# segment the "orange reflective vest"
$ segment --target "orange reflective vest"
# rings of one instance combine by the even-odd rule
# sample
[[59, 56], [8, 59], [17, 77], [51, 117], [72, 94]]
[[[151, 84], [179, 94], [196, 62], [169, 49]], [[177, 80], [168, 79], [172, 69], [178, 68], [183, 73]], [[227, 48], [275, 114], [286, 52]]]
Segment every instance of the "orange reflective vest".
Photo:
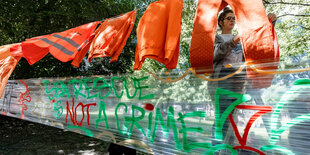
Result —
[[117, 61], [118, 58], [122, 51], [131, 32], [134, 25], [135, 20], [136, 16], [136, 10], [129, 12], [120, 16], [116, 18], [111, 18], [104, 21], [101, 25], [96, 31], [96, 35], [90, 47], [89, 52], [88, 59], [90, 63], [92, 59], [96, 57], [111, 57], [111, 62]]
[[81, 63], [83, 59], [89, 50], [91, 43], [92, 42], [94, 37], [95, 37], [95, 33], [94, 33], [90, 35], [89, 39], [85, 42], [84, 42], [82, 46], [83, 46], [83, 47], [76, 55], [71, 64], [76, 67], [78, 68], [80, 63]]
[[182, 16], [183, 0], [162, 0], [150, 4], [142, 17], [139, 22], [137, 30], [137, 45], [135, 55], [135, 61], [134, 70], [141, 70], [142, 65], [146, 58], [150, 58], [155, 60], [161, 63], [165, 64], [167, 69], [175, 69], [177, 65], [178, 61], [180, 43], [180, 39]]
[[76, 55], [86, 44], [87, 40], [94, 31], [99, 22], [98, 21], [90, 23], [74, 28], [68, 30], [63, 32], [32, 38], [22, 42], [22, 51], [23, 55], [28, 61], [30, 65], [31, 65], [43, 58], [47, 54], [49, 53], [62, 62], [66, 62], [74, 59]]
[[[21, 45], [19, 44], [13, 44], [9, 45], [5, 45], [0, 47], [0, 98], [1, 98], [3, 94], [8, 80], [10, 76], [15, 68], [21, 57], [19, 56], [12, 56], [11, 53], [11, 47], [15, 47], [16, 50], [17, 50], [22, 48], [16, 48]], [[18, 53], [19, 53], [19, 51], [12, 51]]]

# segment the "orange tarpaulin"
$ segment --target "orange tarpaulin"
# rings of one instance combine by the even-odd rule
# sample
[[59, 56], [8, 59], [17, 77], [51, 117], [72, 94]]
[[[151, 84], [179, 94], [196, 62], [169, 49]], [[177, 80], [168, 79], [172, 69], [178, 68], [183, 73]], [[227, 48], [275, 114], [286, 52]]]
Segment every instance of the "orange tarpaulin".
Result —
[[115, 18], [111, 18], [104, 21], [101, 25], [96, 31], [96, 35], [94, 39], [91, 44], [88, 57], [90, 63], [92, 59], [96, 57], [111, 57], [111, 62], [117, 61], [118, 58], [124, 47], [129, 36], [131, 32], [135, 21], [136, 15], [136, 11], [132, 11]]
[[99, 22], [98, 21], [90, 23], [58, 33], [54, 33], [49, 35], [46, 35], [29, 39], [21, 43], [22, 49], [22, 54], [28, 61], [30, 65], [34, 64], [45, 56], [46, 54], [51, 53], [54, 57], [63, 62], [66, 62], [74, 59], [77, 53], [82, 49], [83, 49], [86, 44], [83, 42], [87, 42], [87, 40], [94, 31]]
[[[12, 44], [10, 45], [5, 45], [0, 47], [0, 98], [1, 98], [4, 92], [7, 82], [9, 78], [16, 66], [16, 65], [19, 61], [21, 57], [19, 56], [12, 56], [10, 50], [11, 47], [16, 47], [21, 45], [19, 44]], [[17, 51], [13, 51], [17, 53], [19, 52]], [[21, 49], [19, 48], [14, 48], [17, 49]]]
[[167, 69], [175, 69], [177, 65], [179, 53], [181, 25], [182, 17], [183, 0], [162, 0], [150, 4], [142, 17], [139, 22], [137, 30], [137, 45], [135, 55], [135, 61], [134, 70], [141, 70], [142, 65], [146, 58], [150, 58], [155, 60], [161, 63], [165, 64]]

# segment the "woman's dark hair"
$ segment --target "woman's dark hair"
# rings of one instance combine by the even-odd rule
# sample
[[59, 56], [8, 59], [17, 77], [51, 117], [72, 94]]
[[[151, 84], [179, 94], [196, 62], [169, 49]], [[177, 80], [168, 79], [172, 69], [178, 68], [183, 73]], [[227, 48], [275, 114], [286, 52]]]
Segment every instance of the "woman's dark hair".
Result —
[[220, 25], [220, 21], [224, 21], [224, 19], [228, 13], [233, 13], [233, 9], [232, 11], [229, 7], [225, 7], [223, 11], [219, 16], [218, 21], [218, 25], [222, 30], [222, 26]]

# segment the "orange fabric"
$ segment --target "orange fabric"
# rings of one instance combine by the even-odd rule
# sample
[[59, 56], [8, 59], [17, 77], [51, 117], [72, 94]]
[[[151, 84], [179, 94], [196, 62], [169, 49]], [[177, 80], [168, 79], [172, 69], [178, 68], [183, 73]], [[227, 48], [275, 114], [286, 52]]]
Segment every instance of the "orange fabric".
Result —
[[[259, 74], [255, 72], [250, 68], [248, 67], [247, 69], [248, 77], [253, 78], [252, 81], [252, 88], [254, 89], [258, 89], [265, 88], [271, 86], [274, 76], [274, 74], [269, 75]], [[275, 52], [274, 59], [275, 57], [274, 62], [270, 61], [266, 61], [266, 63], [267, 64], [263, 64], [264, 62], [256, 62], [256, 64], [263, 63], [261, 64], [265, 65], [266, 66], [256, 67], [256, 69], [265, 70], [274, 70], [278, 69], [279, 60], [280, 54], [277, 36], [274, 27], [272, 27], [273, 39]], [[270, 23], [271, 24], [272, 24], [271, 20]], [[269, 64], [267, 63], [269, 62]], [[253, 64], [255, 64], [254, 62]]]
[[[32, 39], [26, 39], [26, 41], [21, 43], [23, 44], [21, 45], [22, 49], [22, 57], [23, 57], [27, 60], [30, 65], [32, 65], [46, 56], [49, 52], [48, 46], [45, 47], [45, 48], [38, 46], [34, 45], [36, 44], [30, 44], [36, 41], [41, 41], [38, 39], [44, 38], [44, 36], [39, 36], [41, 37], [30, 38]], [[46, 36], [48, 36], [47, 34]]]
[[273, 39], [274, 35], [272, 31], [272, 24], [269, 23], [263, 4], [261, 0], [199, 0], [195, 19], [191, 45], [190, 54], [191, 66], [198, 69], [203, 68], [210, 71], [206, 73], [213, 73], [213, 55], [215, 35], [217, 24], [218, 12], [224, 8], [228, 3], [232, 8], [236, 16], [236, 20], [238, 25], [238, 30], [242, 37], [241, 40], [243, 47], [246, 62], [261, 63], [270, 62], [274, 62], [278, 61], [276, 54], [277, 47], [276, 47]]
[[117, 61], [118, 58], [122, 51], [131, 32], [134, 25], [135, 20], [136, 16], [136, 10], [129, 12], [120, 16], [116, 18], [111, 18], [104, 21], [101, 25], [96, 31], [96, 35], [90, 47], [88, 59], [90, 63], [92, 59], [96, 57], [111, 57], [111, 62]]
[[81, 63], [83, 59], [89, 50], [91, 44], [95, 36], [95, 33], [93, 33], [89, 38], [89, 39], [84, 42], [82, 46], [83, 47], [76, 55], [71, 64], [76, 67], [78, 68], [80, 63]]
[[83, 44], [89, 37], [92, 34], [99, 22], [98, 21], [90, 23], [58, 33], [55, 33], [48, 35], [32, 38], [22, 42], [22, 51], [23, 55], [28, 61], [30, 65], [31, 65], [43, 58], [46, 54], [51, 53], [54, 57], [63, 62], [66, 62], [74, 59], [76, 54], [83, 48], [81, 45], [87, 45]]
[[191, 67], [195, 69], [198, 74], [203, 73], [213, 73], [213, 57], [215, 37], [216, 28], [217, 24], [217, 20], [218, 12], [224, 8], [228, 4], [219, 0], [199, 0], [198, 3], [195, 17], [194, 22], [191, 44], [190, 49], [190, 59]]
[[10, 52], [10, 48], [16, 46], [20, 46], [20, 44], [13, 44], [9, 45], [5, 45], [0, 47], [0, 98], [2, 98], [3, 94], [4, 93], [7, 82], [11, 74], [15, 68], [16, 65], [19, 61], [21, 57], [19, 56], [12, 56]]
[[10, 50], [11, 44], [10, 46], [8, 45], [3, 45], [5, 46], [0, 46], [0, 59], [1, 61], [10, 56], [11, 54], [10, 55]]
[[18, 56], [22, 57], [23, 55], [21, 46], [20, 45], [22, 44], [18, 43], [20, 44], [16, 44], [16, 45], [11, 47], [10, 50], [11, 57], [12, 56]]
[[134, 70], [141, 70], [142, 65], [146, 58], [150, 58], [155, 60], [161, 63], [165, 64], [167, 69], [175, 69], [177, 65], [178, 61], [180, 41], [180, 37], [182, 17], [183, 0], [162, 0], [150, 4], [142, 17], [139, 22], [137, 30], [137, 45], [135, 55], [135, 61]]

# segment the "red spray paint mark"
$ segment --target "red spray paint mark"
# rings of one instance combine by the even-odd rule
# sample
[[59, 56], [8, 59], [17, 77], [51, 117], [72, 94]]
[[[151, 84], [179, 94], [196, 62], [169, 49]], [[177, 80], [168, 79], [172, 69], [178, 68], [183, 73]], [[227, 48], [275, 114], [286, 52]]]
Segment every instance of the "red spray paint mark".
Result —
[[260, 155], [267, 155], [265, 153], [255, 148], [247, 146], [237, 146], [232, 149], [236, 150], [240, 149], [244, 150], [248, 150], [258, 153]]
[[[96, 103], [90, 103], [85, 105], [81, 102], [79, 102], [77, 106], [74, 109], [74, 102], [75, 98], [72, 98], [72, 108], [70, 111], [69, 104], [68, 100], [66, 103], [67, 105], [66, 124], [67, 122], [67, 118], [69, 113], [71, 121], [74, 125], [82, 126], [82, 125], [84, 118], [85, 114], [84, 113], [84, 108], [87, 107], [87, 122], [88, 126], [90, 125], [89, 120], [89, 107], [92, 106], [96, 106]], [[82, 118], [80, 122], [77, 122], [77, 117], [76, 113], [77, 109], [80, 105], [81, 106], [82, 112]]]
[[237, 127], [233, 119], [233, 118], [232, 114], [229, 115], [229, 119], [231, 123], [236, 136], [239, 142], [240, 145], [241, 143], [241, 146], [235, 146], [234, 149], [241, 149], [253, 151], [261, 155], [265, 155], [265, 153], [252, 147], [246, 146], [247, 141], [247, 137], [250, 129], [255, 120], [263, 115], [263, 114], [268, 113], [272, 111], [272, 107], [268, 106], [261, 106], [243, 105], [240, 105], [236, 106], [236, 109], [245, 109], [254, 110], [258, 110], [258, 112], [253, 115], [250, 119], [246, 126], [245, 130], [244, 128], [244, 133], [242, 137], [241, 137]]
[[8, 113], [6, 111], [1, 114], [2, 115], [6, 115]]
[[149, 111], [153, 111], [154, 107], [151, 103], [147, 103], [147, 105], [146, 103], [144, 109], [148, 110]]
[[24, 101], [31, 102], [30, 91], [28, 85], [24, 82], [20, 80], [19, 81], [26, 86], [26, 90], [23, 94], [22, 92], [20, 93], [19, 100], [18, 100], [21, 106], [21, 111], [22, 113], [20, 119], [23, 119], [24, 115], [24, 111], [27, 111], [28, 107], [24, 104]]

